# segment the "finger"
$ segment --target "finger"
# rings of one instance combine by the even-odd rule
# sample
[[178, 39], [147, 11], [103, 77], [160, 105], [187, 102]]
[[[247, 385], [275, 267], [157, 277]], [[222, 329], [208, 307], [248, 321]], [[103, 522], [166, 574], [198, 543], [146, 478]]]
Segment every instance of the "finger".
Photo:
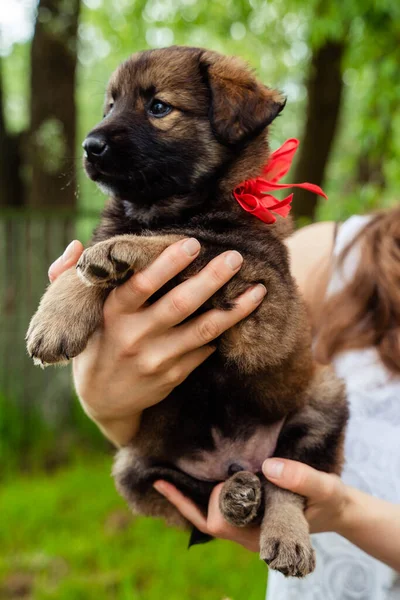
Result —
[[[166, 372], [166, 383], [169, 389], [171, 386], [175, 387], [181, 383], [201, 364], [210, 356], [215, 352], [216, 348], [212, 346], [207, 345], [192, 351], [182, 356], [174, 357], [173, 364]], [[163, 364], [171, 359], [165, 359]], [[171, 347], [170, 349], [166, 352], [171, 352]]]
[[285, 459], [277, 459], [268, 459], [263, 463], [262, 470], [267, 479], [276, 485], [306, 497], [313, 502], [324, 500], [332, 494], [336, 484], [340, 480], [333, 475], [318, 471], [302, 463]]
[[[262, 284], [250, 289], [237, 299], [235, 308], [230, 311], [226, 311], [214, 309], [186, 324], [170, 329], [158, 338], [157, 347], [151, 349], [151, 353], [146, 360], [147, 372], [151, 375], [162, 370], [165, 375], [165, 383], [175, 386], [184, 380], [189, 374], [193, 370], [207, 358], [216, 349], [210, 343], [214, 339], [248, 315], [258, 306], [267, 291]], [[154, 325], [154, 317], [147, 320]]]
[[174, 326], [183, 321], [197, 310], [201, 306], [235, 275], [241, 268], [243, 261], [242, 256], [236, 251], [227, 251], [218, 256], [213, 259], [198, 273], [172, 290], [151, 307], [152, 317], [156, 322], [161, 323], [166, 327]]
[[240, 529], [232, 526], [227, 523], [222, 516], [219, 510], [219, 497], [223, 484], [219, 484], [214, 488], [210, 497], [208, 512], [208, 518], [206, 519], [198, 507], [172, 485], [164, 481], [158, 481], [154, 483], [155, 489], [164, 496], [178, 509], [180, 513], [200, 531], [213, 536], [234, 541], [242, 545], [251, 551], [259, 552], [259, 530], [248, 528]]
[[229, 533], [237, 528], [232, 527], [222, 516], [219, 506], [219, 499], [222, 488], [224, 484], [222, 483], [216, 485], [213, 489], [209, 500], [207, 520], [208, 528], [212, 530], [215, 537], [229, 537]]
[[159, 257], [145, 269], [135, 274], [124, 284], [112, 291], [107, 301], [108, 309], [117, 311], [118, 313], [133, 312], [143, 305], [146, 301], [151, 296], [170, 280], [188, 266], [199, 254], [201, 247], [199, 242], [193, 238], [178, 241], [164, 250]]
[[157, 481], [153, 484], [155, 489], [177, 508], [180, 513], [200, 531], [204, 533], [208, 533], [207, 528], [207, 521], [205, 517], [198, 507], [189, 499], [185, 496], [172, 485], [164, 481]]
[[82, 253], [84, 248], [81, 242], [77, 240], [73, 240], [67, 247], [62, 256], [58, 258], [55, 262], [53, 262], [48, 271], [48, 276], [51, 283], [60, 275], [65, 271], [71, 267], [76, 264]]
[[229, 524], [224, 518], [220, 510], [219, 503], [219, 499], [222, 488], [224, 484], [220, 483], [214, 487], [210, 496], [208, 509], [207, 524], [209, 531], [216, 537], [226, 539], [237, 539], [241, 537], [240, 535], [241, 531], [240, 529]]
[[176, 328], [169, 333], [169, 339], [172, 348], [180, 355], [210, 343], [218, 337], [224, 332], [239, 322], [255, 310], [265, 296], [266, 292], [266, 288], [261, 283], [248, 290], [236, 300], [235, 306], [232, 310], [228, 311], [213, 309], [187, 323]]
[[258, 528], [249, 527], [241, 528], [235, 527], [229, 524], [224, 518], [220, 510], [219, 499], [222, 488], [224, 484], [220, 482], [212, 491], [209, 501], [207, 523], [208, 533], [218, 538], [227, 539], [239, 543], [250, 551], [259, 552], [259, 539], [260, 533]]

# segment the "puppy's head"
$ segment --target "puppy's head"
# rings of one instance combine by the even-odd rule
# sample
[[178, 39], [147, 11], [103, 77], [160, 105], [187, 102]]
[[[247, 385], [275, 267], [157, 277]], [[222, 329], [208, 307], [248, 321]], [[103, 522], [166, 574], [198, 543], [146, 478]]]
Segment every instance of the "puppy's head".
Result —
[[[121, 65], [112, 76], [107, 90], [103, 120], [90, 132], [83, 145], [85, 150], [84, 164], [89, 177], [115, 197], [134, 202], [153, 203], [169, 196], [191, 195], [201, 186], [207, 186], [211, 178], [220, 179], [241, 154], [268, 126], [284, 107], [284, 101], [281, 95], [259, 83], [247, 66], [239, 60], [201, 49], [182, 47], [172, 47], [165, 49], [146, 51], [134, 55]], [[265, 134], [263, 140], [267, 152]]]

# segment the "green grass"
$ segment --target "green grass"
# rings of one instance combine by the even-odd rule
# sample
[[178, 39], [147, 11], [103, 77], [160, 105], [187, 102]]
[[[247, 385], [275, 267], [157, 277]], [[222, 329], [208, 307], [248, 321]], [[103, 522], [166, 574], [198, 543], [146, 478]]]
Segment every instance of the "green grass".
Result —
[[259, 600], [264, 598], [267, 569], [257, 556], [229, 542], [216, 541], [187, 550], [187, 534], [167, 528], [158, 520], [131, 517], [123, 501], [119, 498], [109, 475], [111, 463], [110, 457], [82, 461], [54, 474], [19, 475], [3, 482], [0, 497], [0, 598], [23, 598], [27, 600], [213, 600]]

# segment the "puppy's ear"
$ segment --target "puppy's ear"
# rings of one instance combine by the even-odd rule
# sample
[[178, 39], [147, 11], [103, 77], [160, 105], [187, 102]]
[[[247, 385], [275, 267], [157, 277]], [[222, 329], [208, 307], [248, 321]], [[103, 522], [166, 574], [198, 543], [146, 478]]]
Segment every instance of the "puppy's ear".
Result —
[[205, 51], [200, 56], [200, 69], [209, 86], [211, 93], [211, 103], [210, 120], [216, 134], [223, 143], [234, 144], [259, 133], [272, 122], [283, 109], [286, 101], [280, 92], [266, 87], [259, 82], [246, 64], [234, 57], [226, 57], [214, 52]]

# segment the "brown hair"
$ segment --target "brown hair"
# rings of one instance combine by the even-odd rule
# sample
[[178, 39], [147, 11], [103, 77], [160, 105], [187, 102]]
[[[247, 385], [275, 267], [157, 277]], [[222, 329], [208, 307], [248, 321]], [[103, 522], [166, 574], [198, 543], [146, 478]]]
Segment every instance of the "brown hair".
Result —
[[372, 219], [343, 251], [338, 259], [337, 268], [341, 268], [351, 249], [357, 244], [360, 251], [360, 260], [353, 278], [341, 291], [329, 297], [319, 308], [315, 319], [316, 335], [316, 345], [315, 350], [317, 360], [323, 363], [330, 362], [336, 353], [344, 350], [364, 348], [374, 346], [378, 351], [381, 359], [387, 368], [396, 373], [400, 373], [400, 207], [375, 214]]

